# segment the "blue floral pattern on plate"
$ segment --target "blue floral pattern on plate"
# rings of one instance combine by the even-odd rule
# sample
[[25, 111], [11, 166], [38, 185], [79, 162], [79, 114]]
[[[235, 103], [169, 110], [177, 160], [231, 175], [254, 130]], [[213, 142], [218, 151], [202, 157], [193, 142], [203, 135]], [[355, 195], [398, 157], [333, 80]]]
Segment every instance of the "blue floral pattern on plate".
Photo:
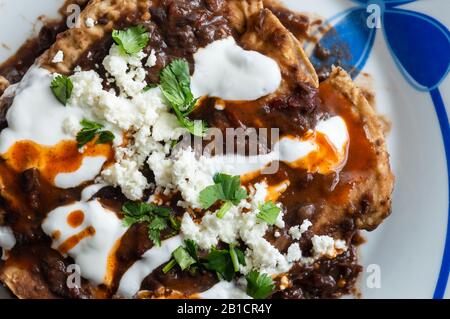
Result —
[[[446, 26], [430, 16], [417, 12], [400, 8], [398, 6], [422, 0], [347, 0], [353, 2], [355, 6], [330, 18], [327, 23], [333, 26], [331, 30], [324, 34], [319, 43], [322, 48], [332, 51], [336, 47], [346, 47], [351, 52], [325, 62], [312, 55], [311, 60], [318, 68], [338, 63], [343, 67], [355, 78], [364, 67], [371, 53], [377, 32], [382, 31], [390, 52], [399, 69], [408, 83], [419, 91], [428, 92], [431, 96], [439, 121], [446, 153], [449, 185], [450, 190], [450, 129], [449, 120], [441, 94], [438, 87], [450, 72], [450, 33]], [[443, 298], [449, 277], [450, 267], [450, 223], [447, 228], [447, 234], [440, 272], [434, 294], [434, 298]]]

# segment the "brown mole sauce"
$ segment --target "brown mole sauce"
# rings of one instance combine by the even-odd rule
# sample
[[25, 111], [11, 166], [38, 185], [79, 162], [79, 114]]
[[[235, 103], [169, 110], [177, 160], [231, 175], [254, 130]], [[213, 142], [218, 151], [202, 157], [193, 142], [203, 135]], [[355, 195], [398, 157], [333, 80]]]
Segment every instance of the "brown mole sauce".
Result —
[[[274, 198], [284, 204], [286, 225], [279, 239], [268, 233], [267, 238], [284, 253], [291, 242], [286, 234], [289, 227], [300, 224], [306, 218], [318, 222], [324, 206], [341, 205], [346, 202], [348, 193], [355, 179], [364, 178], [364, 171], [372, 166], [374, 157], [361, 124], [350, 111], [349, 102], [328, 84], [322, 83], [319, 93], [310, 87], [299, 86], [292, 95], [271, 101], [264, 99], [249, 103], [228, 102], [224, 111], [214, 109], [214, 99], [206, 99], [193, 115], [194, 118], [202, 118], [212, 126], [224, 129], [228, 127], [280, 128], [280, 134], [291, 134], [301, 136], [316, 123], [323, 113], [338, 114], [345, 119], [351, 137], [347, 163], [339, 173], [327, 175], [311, 174], [280, 163], [280, 170], [274, 175], [262, 176], [246, 181], [253, 183], [265, 179], [274, 189]], [[108, 261], [109, 266], [107, 280], [109, 287], [100, 287], [98, 291], [86, 284], [77, 292], [64, 287], [67, 275], [65, 266], [72, 262], [70, 258], [65, 259], [50, 247], [50, 239], [42, 231], [40, 226], [47, 213], [57, 207], [80, 199], [81, 190], [86, 186], [64, 190], [54, 187], [50, 182], [58, 170], [75, 171], [81, 160], [72, 145], [58, 146], [67, 149], [62, 152], [42, 148], [28, 142], [18, 143], [8, 154], [15, 159], [11, 164], [7, 157], [0, 159], [0, 183], [8, 192], [1, 191], [2, 199], [1, 205], [8, 213], [0, 213], [0, 223], [11, 225], [18, 240], [8, 262], [21, 263], [24, 268], [34, 264], [42, 273], [43, 286], [50, 290], [49, 296], [74, 298], [87, 297], [111, 297], [123, 274], [152, 244], [148, 238], [146, 224], [133, 225], [116, 245]], [[179, 57], [187, 58], [192, 68], [192, 55], [199, 48], [213, 41], [232, 34], [223, 12], [224, 0], [158, 0], [153, 2], [150, 9], [151, 21], [141, 21], [139, 17], [125, 14], [121, 27], [142, 23], [151, 33], [151, 41], [147, 50], [155, 49], [158, 57], [156, 66], [148, 70], [148, 82], [158, 83], [160, 70], [172, 60]], [[349, 293], [360, 270], [358, 265], [354, 246], [350, 245], [349, 251], [332, 260], [322, 259], [307, 267], [295, 266], [288, 275], [294, 285], [283, 291], [276, 292], [273, 297], [298, 298], [337, 297], [344, 293]], [[193, 274], [175, 269], [164, 275], [161, 271], [164, 264], [143, 280], [142, 287], [145, 297], [188, 297], [212, 287], [217, 281], [215, 275], [209, 272]], [[13, 82], [18, 82], [36, 57], [53, 43], [58, 32], [65, 29], [61, 24], [48, 36], [40, 36], [0, 68], [0, 73]], [[105, 72], [101, 63], [113, 41], [109, 36], [94, 45], [78, 62], [82, 69], [96, 69], [105, 78]], [[343, 223], [346, 227], [321, 227], [321, 234], [341, 233], [349, 244], [356, 231], [353, 223], [339, 214], [326, 216], [330, 225]], [[298, 36], [304, 35], [308, 21], [279, 8], [270, 7], [288, 28]], [[120, 214], [120, 209], [126, 199], [118, 189], [107, 187], [96, 194], [102, 204]], [[92, 236], [95, 230], [87, 228], [62, 244], [59, 250], [66, 251], [86, 236]], [[36, 164], [35, 152], [43, 153], [48, 159], [53, 158], [53, 164], [45, 167]], [[301, 245], [305, 252], [309, 251], [311, 232], [307, 232]], [[73, 225], [81, 224], [81, 216], [71, 218]], [[173, 206], [177, 215], [181, 216], [183, 212]], [[163, 232], [163, 238], [171, 236], [169, 232]]]
[[19, 48], [17, 52], [4, 62], [0, 64], [0, 75], [7, 79], [12, 84], [19, 82], [32, 64], [34, 63], [36, 59], [55, 43], [58, 34], [66, 30], [67, 30], [66, 17], [73, 12], [67, 12], [67, 7], [71, 4], [78, 4], [81, 10], [83, 10], [89, 0], [66, 0], [62, 7], [58, 10], [62, 17], [55, 20], [47, 20], [44, 15], [39, 18], [43, 23], [38, 35], [35, 37], [29, 39]]

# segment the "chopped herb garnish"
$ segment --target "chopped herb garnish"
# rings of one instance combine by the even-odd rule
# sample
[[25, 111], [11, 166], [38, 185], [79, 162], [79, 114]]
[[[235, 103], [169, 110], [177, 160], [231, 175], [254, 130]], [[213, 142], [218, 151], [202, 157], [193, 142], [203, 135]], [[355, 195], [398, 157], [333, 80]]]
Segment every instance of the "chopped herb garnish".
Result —
[[98, 136], [97, 141], [96, 139], [96, 144], [104, 144], [113, 141], [115, 137], [113, 133], [109, 131], [104, 130], [100, 131], [104, 126], [102, 124], [87, 120], [83, 119], [80, 123], [82, 127], [83, 127], [81, 131], [77, 133], [76, 139], [78, 143], [78, 147], [80, 148], [96, 138]]
[[122, 210], [125, 215], [123, 221], [124, 225], [128, 227], [136, 223], [144, 222], [148, 223], [148, 237], [152, 240], [155, 245], [160, 246], [161, 240], [161, 232], [170, 226], [173, 229], [171, 219], [176, 219], [171, 214], [170, 209], [156, 205], [152, 203], [134, 202], [127, 202], [122, 206]]
[[216, 271], [217, 276], [221, 279], [231, 281], [235, 275], [235, 273], [239, 271], [239, 264], [245, 265], [244, 255], [242, 251], [234, 246], [235, 245], [230, 245], [229, 250], [219, 250], [213, 247], [208, 255], [207, 254], [206, 260], [205, 267], [210, 270]]
[[179, 247], [173, 252], [173, 256], [179, 266], [180, 266], [181, 270], [184, 270], [188, 268], [192, 265], [196, 263], [195, 259], [191, 257], [190, 253], [183, 247]]
[[241, 187], [240, 176], [232, 176], [220, 173], [215, 175], [213, 180], [215, 184], [207, 187], [200, 192], [199, 199], [203, 209], [208, 209], [218, 201], [224, 201], [216, 216], [221, 219], [225, 214], [233, 205], [237, 206], [241, 200], [246, 199], [248, 196], [247, 191]]
[[162, 272], [165, 274], [170, 271], [173, 267], [175, 267], [177, 263], [175, 259], [171, 259], [162, 269]]
[[52, 80], [51, 85], [51, 89], [54, 95], [57, 99], [58, 101], [64, 105], [66, 105], [71, 95], [73, 88], [73, 84], [70, 78], [62, 75], [58, 75]]
[[256, 299], [265, 299], [274, 291], [275, 287], [274, 283], [271, 277], [266, 274], [262, 274], [256, 271], [252, 271], [246, 276], [247, 284], [247, 294]]
[[277, 206], [271, 201], [269, 201], [264, 204], [259, 206], [259, 211], [260, 209], [259, 215], [258, 213], [257, 218], [265, 222], [270, 225], [274, 225], [275, 224], [279, 214], [280, 214], [281, 210], [278, 206]]
[[172, 62], [162, 70], [160, 78], [161, 81], [160, 88], [164, 96], [169, 103], [175, 113], [180, 124], [188, 130], [192, 134], [198, 136], [204, 136], [206, 129], [206, 124], [202, 121], [194, 121], [189, 119], [188, 116], [193, 110], [198, 99], [194, 98], [193, 94], [190, 87], [190, 79], [189, 66], [186, 60], [180, 59], [172, 61]]
[[198, 245], [192, 240], [188, 239], [184, 241], [186, 242], [185, 243], [186, 249], [189, 253], [191, 257], [192, 257], [197, 261], [199, 260], [198, 253]]
[[148, 236], [149, 238], [155, 245], [160, 246], [161, 244], [161, 238], [160, 240], [161, 235], [161, 231], [165, 230], [168, 226], [168, 224], [166, 218], [155, 215], [154, 215], [152, 220], [151, 221], [148, 225]]
[[223, 279], [228, 281], [232, 280], [235, 274], [235, 270], [233, 266], [233, 263], [231, 259], [230, 252], [227, 250], [217, 250], [214, 246], [206, 258], [207, 262], [204, 264], [207, 269], [215, 271], [219, 279]]
[[104, 144], [113, 141], [115, 137], [113, 133], [109, 131], [103, 131], [99, 133], [99, 136], [96, 142], [98, 144]]
[[149, 41], [150, 37], [148, 33], [143, 26], [135, 26], [129, 28], [125, 30], [113, 30], [112, 37], [122, 53], [131, 55], [137, 53], [146, 47]]
[[213, 246], [208, 254], [205, 258], [200, 258], [197, 244], [193, 241], [188, 239], [184, 241], [184, 245], [177, 248], [172, 254], [172, 259], [162, 268], [163, 274], [168, 272], [177, 265], [179, 266], [181, 270], [187, 270], [194, 274], [200, 269], [205, 269], [215, 271], [219, 280], [224, 280], [231, 281], [239, 270], [239, 265], [246, 265], [244, 254], [241, 250], [234, 245], [230, 245], [228, 249], [219, 250]]
[[241, 264], [245, 266], [246, 265], [245, 258], [243, 253], [240, 249], [235, 247], [234, 245], [230, 245], [229, 251], [235, 272], [238, 272], [239, 270], [239, 265]]
[[183, 271], [190, 268], [193, 265], [197, 263], [199, 259], [198, 254], [198, 248], [195, 242], [191, 240], [186, 240], [184, 243], [185, 246], [179, 246], [172, 254], [173, 258], [162, 269], [163, 273], [167, 273], [169, 271], [178, 264]]

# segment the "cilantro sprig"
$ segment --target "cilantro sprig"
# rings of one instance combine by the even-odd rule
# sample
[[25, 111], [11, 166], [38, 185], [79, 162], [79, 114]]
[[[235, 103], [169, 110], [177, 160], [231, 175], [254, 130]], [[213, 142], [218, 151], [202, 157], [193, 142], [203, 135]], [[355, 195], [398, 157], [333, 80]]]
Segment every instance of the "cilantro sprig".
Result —
[[120, 51], [124, 54], [132, 55], [137, 53], [146, 47], [149, 41], [150, 37], [148, 33], [143, 26], [136, 26], [123, 30], [113, 30], [112, 35], [113, 39], [118, 46]]
[[78, 143], [78, 147], [80, 148], [96, 138], [96, 144], [104, 144], [113, 141], [115, 137], [112, 132], [105, 130], [101, 129], [105, 127], [102, 124], [84, 119], [80, 123], [83, 128], [77, 133], [76, 139]]
[[52, 81], [50, 86], [53, 93], [57, 100], [64, 105], [67, 105], [67, 101], [69, 100], [73, 90], [73, 84], [70, 78], [66, 76], [61, 75], [57, 75]]
[[163, 267], [162, 272], [166, 273], [178, 265], [181, 270], [188, 270], [195, 273], [199, 268], [215, 271], [219, 280], [224, 280], [231, 281], [239, 270], [239, 265], [246, 265], [244, 254], [241, 250], [233, 245], [230, 245], [228, 249], [222, 249], [220, 250], [215, 247], [212, 247], [208, 255], [203, 258], [199, 258], [199, 250], [197, 244], [191, 240], [185, 240], [184, 245], [178, 247], [172, 254], [172, 259]]
[[198, 246], [194, 241], [190, 240], [185, 240], [184, 246], [179, 246], [172, 254], [172, 258], [162, 269], [163, 273], [167, 273], [174, 267], [178, 264], [182, 271], [188, 269], [199, 261], [198, 252]]
[[257, 218], [265, 222], [270, 225], [274, 225], [281, 211], [282, 210], [271, 201], [269, 201], [259, 206], [259, 208], [260, 212], [258, 213]]
[[253, 270], [246, 276], [247, 284], [247, 294], [256, 299], [264, 299], [268, 297], [275, 289], [275, 285], [271, 277], [266, 274], [263, 274]]
[[235, 273], [239, 271], [239, 264], [246, 265], [245, 261], [244, 254], [240, 249], [230, 244], [229, 250], [225, 249], [219, 250], [213, 247], [210, 252], [206, 257], [205, 267], [210, 270], [215, 271], [219, 279], [224, 280], [230, 281], [235, 277]]
[[246, 190], [241, 187], [240, 176], [233, 176], [225, 174], [220, 173], [215, 175], [213, 179], [215, 184], [207, 187], [200, 192], [199, 199], [203, 209], [208, 209], [218, 201], [222, 201], [224, 202], [221, 207], [217, 213], [217, 218], [222, 218], [226, 213], [233, 205], [236, 206], [240, 203], [240, 201], [247, 198], [248, 194]]
[[191, 114], [198, 100], [194, 97], [190, 87], [190, 79], [189, 66], [186, 60], [178, 59], [173, 61], [162, 70], [160, 77], [160, 87], [161, 91], [173, 110], [180, 124], [184, 127], [192, 134], [198, 136], [204, 136], [206, 131], [206, 124], [202, 121], [194, 121], [188, 118], [189, 114]]
[[144, 222], [148, 224], [148, 236], [150, 240], [152, 240], [155, 245], [160, 246], [161, 242], [161, 232], [169, 227], [178, 232], [180, 226], [177, 220], [172, 215], [170, 209], [156, 205], [152, 203], [136, 202], [127, 202], [122, 207], [122, 211], [124, 214], [123, 222], [125, 226], [129, 227], [135, 224]]

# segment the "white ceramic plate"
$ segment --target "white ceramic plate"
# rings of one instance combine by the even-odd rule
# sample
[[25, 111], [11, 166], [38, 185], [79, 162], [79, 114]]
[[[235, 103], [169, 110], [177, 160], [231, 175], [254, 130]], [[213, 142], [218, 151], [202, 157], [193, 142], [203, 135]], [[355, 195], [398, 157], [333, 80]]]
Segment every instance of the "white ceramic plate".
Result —
[[[447, 114], [450, 109], [450, 79], [448, 75], [450, 60], [450, 1], [443, 0], [283, 0], [289, 7], [302, 11], [317, 13], [336, 27], [339, 41], [347, 41], [351, 55], [347, 66], [357, 68], [353, 74], [357, 80], [360, 71], [369, 73], [374, 79], [378, 111], [388, 116], [392, 123], [392, 130], [389, 136], [389, 146], [392, 166], [397, 179], [393, 204], [393, 213], [375, 232], [365, 234], [368, 241], [361, 250], [361, 260], [365, 270], [359, 284], [363, 298], [450, 298], [450, 289], [447, 285], [450, 267], [449, 198], [450, 128]], [[37, 18], [43, 14], [54, 17], [63, 0], [0, 0], [0, 61], [4, 60], [14, 52], [26, 38], [38, 30]], [[324, 46], [332, 46], [336, 36], [325, 36], [321, 41]], [[0, 296], [8, 296], [0, 287]]]

